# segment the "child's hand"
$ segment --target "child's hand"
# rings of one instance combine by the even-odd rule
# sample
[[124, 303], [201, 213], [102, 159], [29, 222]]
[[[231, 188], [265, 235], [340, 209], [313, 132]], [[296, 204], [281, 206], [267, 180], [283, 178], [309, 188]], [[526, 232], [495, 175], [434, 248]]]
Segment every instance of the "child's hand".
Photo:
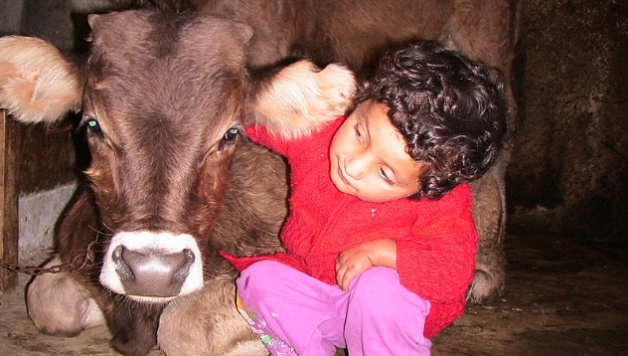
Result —
[[340, 253], [336, 263], [336, 279], [339, 286], [346, 292], [348, 292], [351, 281], [365, 271], [374, 266], [384, 266], [396, 269], [396, 241], [389, 239], [381, 239], [367, 242]]

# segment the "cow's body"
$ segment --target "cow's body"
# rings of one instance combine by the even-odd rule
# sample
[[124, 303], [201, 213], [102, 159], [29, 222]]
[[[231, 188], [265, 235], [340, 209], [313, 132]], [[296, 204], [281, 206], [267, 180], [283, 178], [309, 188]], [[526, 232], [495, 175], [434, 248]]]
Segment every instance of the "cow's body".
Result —
[[[286, 213], [286, 171], [281, 158], [242, 139], [236, 132], [244, 116], [263, 120], [313, 111], [328, 115], [342, 111], [353, 80], [342, 71], [316, 75], [304, 66], [290, 73], [268, 70], [248, 72], [244, 66], [265, 67], [288, 55], [309, 55], [322, 64], [340, 59], [356, 69], [363, 68], [369, 56], [391, 44], [412, 38], [440, 38], [469, 55], [499, 67], [509, 79], [513, 48], [515, 1], [271, 1], [164, 1], [174, 7], [188, 6], [254, 25], [254, 36], [249, 43], [250, 29], [237, 23], [190, 13], [176, 15], [167, 13], [127, 12], [91, 19], [95, 39], [85, 73], [52, 51], [21, 55], [37, 45], [25, 40], [12, 48], [0, 41], [0, 103], [24, 122], [52, 121], [65, 111], [82, 109], [93, 161], [87, 173], [89, 184], [81, 188], [59, 227], [55, 257], [49, 264], [72, 261], [77, 255], [94, 254], [96, 263], [78, 272], [39, 276], [28, 290], [29, 313], [40, 331], [60, 335], [73, 335], [88, 327], [106, 322], [113, 335], [113, 346], [126, 355], [144, 355], [158, 342], [168, 355], [252, 355], [265, 353], [233, 307], [235, 271], [215, 253], [221, 248], [235, 254], [266, 253], [280, 249], [277, 235]], [[500, 291], [504, 280], [503, 231], [504, 161], [474, 185], [475, 213], [482, 239], [471, 299], [481, 300]], [[28, 63], [33, 73], [13, 66], [11, 53], [22, 62], [27, 58], [46, 58]], [[307, 101], [281, 94], [294, 87], [310, 94]], [[49, 70], [54, 72], [49, 87], [41, 84]], [[318, 99], [307, 77], [324, 92]]]

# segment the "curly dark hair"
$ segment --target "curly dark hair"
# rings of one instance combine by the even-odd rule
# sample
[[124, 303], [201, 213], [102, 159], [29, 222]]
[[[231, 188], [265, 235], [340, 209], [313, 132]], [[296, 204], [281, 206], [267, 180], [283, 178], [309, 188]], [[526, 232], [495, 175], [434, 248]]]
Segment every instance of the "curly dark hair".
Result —
[[408, 44], [389, 51], [383, 55], [374, 71], [363, 80], [353, 107], [364, 101], [371, 99], [388, 106], [390, 120], [406, 140], [408, 153], [416, 160], [426, 164], [426, 169], [420, 178], [421, 190], [410, 198], [418, 199], [425, 197], [432, 199], [440, 198], [459, 184], [480, 178], [497, 160], [507, 135], [507, 108], [502, 95], [503, 85], [485, 64], [471, 60], [454, 51], [447, 49], [434, 40]]

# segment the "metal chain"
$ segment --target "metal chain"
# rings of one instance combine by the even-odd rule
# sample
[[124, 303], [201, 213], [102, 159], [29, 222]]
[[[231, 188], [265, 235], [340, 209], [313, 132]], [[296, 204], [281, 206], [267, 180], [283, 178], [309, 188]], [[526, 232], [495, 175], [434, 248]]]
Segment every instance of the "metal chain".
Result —
[[25, 266], [17, 264], [11, 264], [0, 259], [0, 266], [11, 271], [37, 276], [47, 273], [59, 273], [65, 271], [70, 272], [83, 270], [90, 262], [94, 262], [94, 254], [93, 247], [96, 241], [92, 241], [88, 246], [85, 254], [75, 256], [71, 262], [52, 266], [46, 268], [34, 266]]

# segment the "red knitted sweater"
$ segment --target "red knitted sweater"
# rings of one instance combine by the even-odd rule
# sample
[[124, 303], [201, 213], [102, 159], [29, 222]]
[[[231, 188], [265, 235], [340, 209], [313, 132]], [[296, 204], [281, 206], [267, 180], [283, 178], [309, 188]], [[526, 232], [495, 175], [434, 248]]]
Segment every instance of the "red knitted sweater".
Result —
[[465, 295], [473, 279], [478, 235], [472, 216], [472, 198], [470, 186], [466, 184], [461, 185], [439, 200], [422, 199], [418, 200], [403, 199], [382, 203], [369, 203], [338, 191], [329, 178], [329, 148], [334, 134], [345, 118], [339, 118], [313, 135], [288, 141], [267, 134], [264, 128], [249, 128], [247, 132], [252, 140], [287, 157], [291, 168], [291, 212], [280, 236], [286, 251], [270, 255], [247, 257], [238, 257], [221, 253], [240, 271], [257, 261], [266, 259], [278, 261], [310, 275], [328, 284], [336, 284], [334, 264], [339, 253], [363, 242], [383, 238], [394, 239], [397, 244], [397, 267], [401, 282], [408, 289], [431, 302], [431, 310], [426, 321], [424, 335], [431, 339], [464, 313]]

